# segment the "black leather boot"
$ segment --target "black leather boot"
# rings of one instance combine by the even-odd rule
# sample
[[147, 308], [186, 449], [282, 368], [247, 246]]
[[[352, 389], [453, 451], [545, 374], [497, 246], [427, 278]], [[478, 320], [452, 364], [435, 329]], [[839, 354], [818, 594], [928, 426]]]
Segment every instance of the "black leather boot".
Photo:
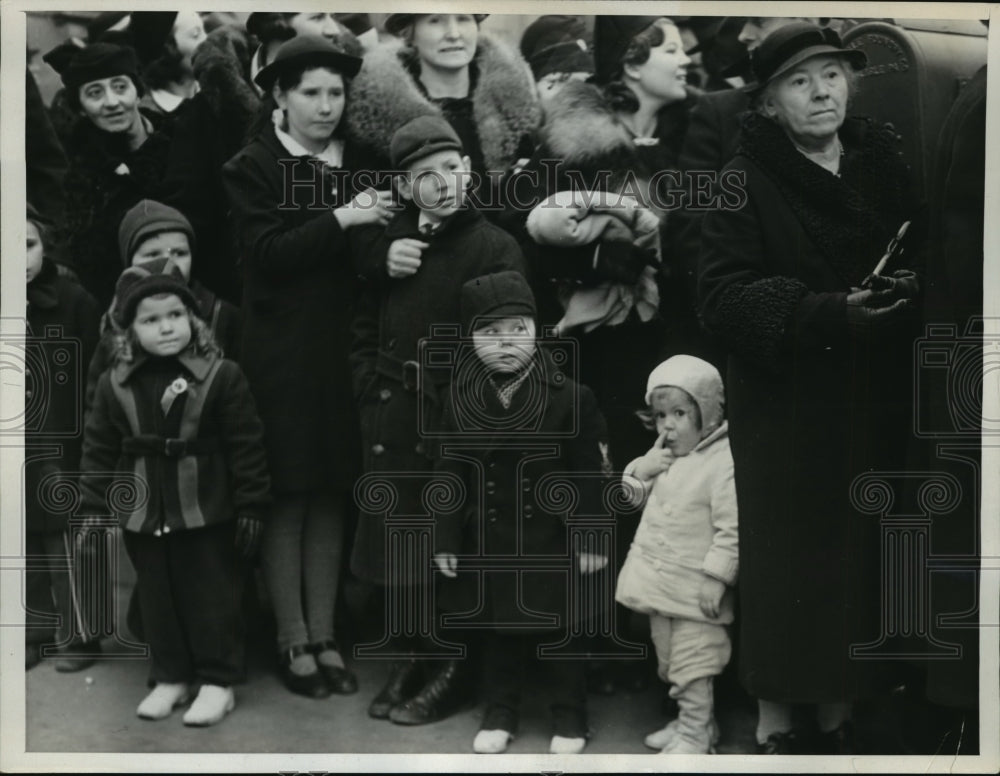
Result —
[[407, 660], [398, 661], [393, 664], [386, 683], [370, 704], [368, 711], [369, 716], [376, 719], [389, 719], [390, 712], [394, 707], [413, 695], [419, 688], [424, 676], [423, 667], [412, 658]]
[[388, 716], [393, 723], [404, 725], [421, 725], [444, 719], [460, 708], [471, 695], [471, 680], [466, 660], [446, 660], [434, 671], [426, 685], [416, 695], [393, 708]]

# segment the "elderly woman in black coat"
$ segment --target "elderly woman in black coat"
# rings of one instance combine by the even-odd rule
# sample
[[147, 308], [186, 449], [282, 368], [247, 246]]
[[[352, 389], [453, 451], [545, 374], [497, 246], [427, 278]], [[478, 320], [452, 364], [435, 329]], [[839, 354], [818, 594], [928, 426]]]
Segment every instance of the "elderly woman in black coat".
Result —
[[347, 359], [349, 326], [355, 292], [355, 280], [345, 232], [354, 225], [387, 222], [388, 195], [358, 197], [335, 172], [347, 166], [349, 153], [338, 131], [345, 106], [347, 83], [360, 67], [360, 60], [322, 37], [304, 35], [283, 44], [272, 63], [256, 76], [267, 93], [265, 124], [256, 138], [225, 165], [223, 173], [236, 233], [240, 236], [244, 270], [244, 367], [264, 425], [264, 438], [276, 503], [263, 538], [262, 563], [275, 610], [283, 677], [290, 691], [316, 698], [356, 691], [356, 679], [346, 669], [334, 637], [334, 610], [350, 496], [359, 468], [359, 439]]
[[[919, 285], [916, 274], [901, 268], [911, 261], [912, 249], [877, 273], [872, 272], [903, 223], [914, 216], [906, 172], [894, 134], [868, 120], [845, 117], [857, 71], [866, 63], [863, 53], [842, 48], [837, 34], [800, 21], [772, 32], [753, 54], [755, 110], [744, 120], [740, 150], [725, 172], [738, 173], [745, 182], [744, 197], [706, 215], [700, 267], [699, 301], [705, 325], [728, 349], [728, 406], [740, 518], [741, 680], [759, 702], [758, 743], [766, 753], [845, 753], [852, 750], [851, 703], [877, 692], [878, 661], [852, 656], [852, 649], [878, 641], [882, 591], [879, 586], [879, 521], [858, 507], [869, 496], [860, 477], [869, 472], [900, 470], [909, 427], [910, 363]], [[811, 742], [792, 725], [791, 704], [817, 704], [818, 735]]]

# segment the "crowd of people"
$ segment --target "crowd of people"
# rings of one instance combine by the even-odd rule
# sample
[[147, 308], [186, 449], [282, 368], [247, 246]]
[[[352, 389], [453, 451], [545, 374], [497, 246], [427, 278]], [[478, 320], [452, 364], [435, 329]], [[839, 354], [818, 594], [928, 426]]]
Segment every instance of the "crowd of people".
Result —
[[[345, 578], [372, 590], [367, 615], [380, 620], [401, 601], [428, 628], [390, 625], [387, 644], [396, 659], [368, 715], [410, 726], [446, 718], [478, 693], [486, 705], [474, 752], [502, 753], [517, 730], [525, 664], [545, 663], [554, 753], [582, 753], [589, 735], [586, 692], [647, 670], [645, 662], [585, 662], [610, 635], [579, 623], [617, 621], [633, 641], [647, 640], [678, 714], [643, 740], [662, 753], [710, 754], [720, 739], [712, 685], [736, 653], [742, 687], [758, 701], [758, 752], [847, 754], [858, 750], [852, 707], [901, 682], [892, 662], [852, 659], [851, 647], [878, 639], [882, 604], [879, 524], [853, 507], [851, 485], [861, 473], [904, 470], [912, 453], [913, 349], [929, 300], [974, 298], [934, 284], [955, 228], [927, 216], [892, 129], [849, 111], [867, 57], [841, 41], [845, 19], [695, 19], [637, 16], [540, 17], [525, 30], [518, 51], [482, 26], [486, 14], [389, 14], [380, 35], [364, 14], [252, 13], [245, 22], [198, 13], [138, 12], [96, 16], [88, 43], [70, 40], [45, 55], [64, 86], [47, 108], [28, 77], [27, 323], [39, 343], [57, 326], [79, 346], [84, 433], [63, 438], [59, 456], [35, 455], [26, 436], [26, 521], [31, 549], [54, 563], [29, 575], [28, 609], [60, 615], [59, 634], [29, 626], [27, 663], [37, 663], [41, 643], [57, 642], [56, 670], [77, 671], [99, 658], [100, 644], [66, 574], [66, 520], [43, 495], [66, 472], [80, 472], [80, 516], [115, 514], [137, 575], [128, 625], [150, 648], [150, 690], [136, 712], [158, 721], [186, 703], [185, 725], [212, 726], [232, 711], [246, 664], [242, 599], [249, 567], [258, 562], [275, 622], [277, 670], [289, 691], [317, 699], [360, 691], [350, 655], [336, 633]], [[949, 723], [975, 719], [975, 678], [963, 694], [919, 700]], [[126, 504], [109, 496], [116, 477], [140, 482], [145, 496]], [[46, 414], [51, 439], [73, 411], [72, 396]], [[972, 121], [952, 141], [976, 153]], [[713, 174], [706, 208], [693, 175]], [[602, 514], [614, 531], [588, 530]], [[976, 267], [975, 242], [961, 259]]]

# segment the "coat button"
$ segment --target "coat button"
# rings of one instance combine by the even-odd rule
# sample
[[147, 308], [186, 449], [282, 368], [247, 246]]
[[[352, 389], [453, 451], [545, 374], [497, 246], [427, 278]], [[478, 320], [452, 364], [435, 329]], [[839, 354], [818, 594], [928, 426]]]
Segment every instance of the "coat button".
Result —
[[371, 451], [373, 455], [377, 456], [382, 455], [385, 451], [384, 445], [376, 443], [372, 446]]
[[397, 343], [397, 338], [393, 337], [388, 340], [387, 345], [388, 349], [392, 350], [396, 347]]
[[487, 515], [495, 519], [495, 518], [497, 514], [497, 509], [492, 507], [487, 510]]
[[170, 533], [170, 529], [171, 530], [169, 525], [165, 525], [163, 529], [163, 533], [166, 534]]
[[425, 449], [423, 443], [421, 442], [417, 442], [414, 449], [416, 453], [420, 454], [424, 454]]
[[391, 398], [392, 394], [391, 390], [387, 388], [383, 388], [379, 393], [379, 398], [384, 402], [388, 401]]
[[524, 507], [524, 514], [525, 518], [531, 518], [533, 515], [533, 506], [529, 504]]
[[156, 529], [153, 533], [154, 536], [159, 537], [162, 535], [160, 529]]
[[33, 391], [30, 389], [26, 389], [25, 392], [25, 398], [30, 400], [31, 399], [33, 395]]
[[493, 461], [489, 461], [488, 466], [488, 468], [493, 469], [496, 467], [496, 463]]

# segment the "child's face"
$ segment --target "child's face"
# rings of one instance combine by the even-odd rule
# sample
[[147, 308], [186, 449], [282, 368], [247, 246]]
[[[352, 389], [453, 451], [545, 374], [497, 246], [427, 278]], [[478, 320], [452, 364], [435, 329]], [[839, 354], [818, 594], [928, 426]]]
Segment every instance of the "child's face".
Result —
[[27, 221], [26, 226], [26, 282], [29, 283], [36, 277], [41, 270], [43, 264], [44, 248], [37, 226], [32, 221]]
[[674, 386], [666, 386], [655, 390], [650, 400], [658, 435], [667, 432], [665, 447], [671, 450], [675, 456], [684, 456], [691, 452], [703, 438], [698, 407], [687, 392]]
[[456, 150], [444, 150], [436, 152], [416, 161], [411, 165], [405, 178], [401, 180], [399, 188], [401, 196], [405, 199], [414, 201], [417, 207], [435, 221], [442, 221], [464, 205], [466, 190], [472, 181], [469, 174], [471, 167], [469, 157], [460, 155]]
[[150, 354], [156, 356], [172, 356], [184, 350], [190, 342], [192, 336], [190, 319], [186, 308], [182, 300], [174, 294], [163, 294], [144, 298], [138, 303], [133, 329], [141, 347]]
[[192, 256], [188, 238], [184, 232], [163, 232], [156, 234], [142, 242], [134, 254], [131, 262], [132, 266], [142, 266], [158, 259], [168, 258], [172, 259], [186, 280], [190, 280]]
[[536, 349], [535, 335], [536, 329], [534, 321], [529, 317], [516, 316], [488, 321], [472, 332], [473, 343], [477, 357], [489, 372], [516, 372], [529, 363]]

